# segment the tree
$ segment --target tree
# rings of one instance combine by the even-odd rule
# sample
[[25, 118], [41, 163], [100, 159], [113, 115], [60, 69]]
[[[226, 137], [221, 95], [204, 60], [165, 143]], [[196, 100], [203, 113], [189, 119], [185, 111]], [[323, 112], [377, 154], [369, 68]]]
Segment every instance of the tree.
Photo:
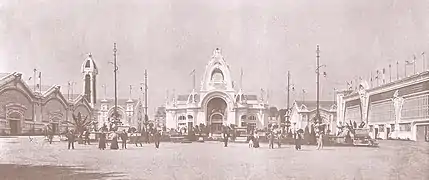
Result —
[[270, 107], [269, 110], [269, 117], [277, 117], [279, 113], [277, 107]]
[[281, 123], [285, 123], [286, 121], [285, 116], [287, 113], [287, 109], [280, 109], [278, 112], [278, 116], [280, 117], [280, 121]]
[[76, 117], [74, 114], [72, 114], [73, 122], [66, 121], [68, 122], [66, 123], [72, 124], [75, 128], [76, 132], [80, 134], [85, 130], [87, 126], [91, 125], [92, 122], [89, 119], [88, 121], [88, 116], [84, 116], [86, 117], [83, 119], [81, 114], [79, 111]]
[[88, 121], [88, 116], [84, 116], [86, 117], [83, 119], [81, 114], [79, 111], [76, 117], [74, 114], [72, 114], [73, 122], [68, 122], [67, 120], [67, 123], [72, 124], [75, 128], [76, 132], [79, 134], [78, 143], [81, 144], [82, 144], [82, 137], [80, 135], [85, 131], [87, 126], [91, 125], [92, 122], [89, 119]]

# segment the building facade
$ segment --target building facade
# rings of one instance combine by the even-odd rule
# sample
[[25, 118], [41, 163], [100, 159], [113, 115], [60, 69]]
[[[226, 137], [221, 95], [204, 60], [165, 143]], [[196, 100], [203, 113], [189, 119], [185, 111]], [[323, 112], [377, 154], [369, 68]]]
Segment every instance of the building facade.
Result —
[[55, 85], [45, 88], [42, 88], [47, 86], [37, 86], [37, 88], [30, 88], [28, 84], [22, 79], [22, 74], [14, 72], [16, 73], [4, 74], [0, 77], [0, 134], [7, 135], [34, 134], [42, 134], [47, 125], [50, 125], [55, 133], [62, 131], [72, 126], [69, 122], [73, 121], [72, 116], [81, 113], [83, 117], [93, 119], [93, 110], [90, 104], [84, 96], [80, 95], [71, 100], [66, 99], [60, 90], [60, 86]]
[[[99, 129], [103, 124], [109, 125], [111, 120], [113, 120], [115, 109], [115, 102], [114, 98], [108, 99], [106, 93], [106, 88], [105, 91], [104, 98], [101, 99], [97, 98], [96, 91], [97, 93], [97, 86], [96, 82], [99, 71], [95, 62], [91, 54], [89, 54], [87, 58], [82, 62], [81, 71], [83, 79], [83, 95], [88, 101], [91, 106], [94, 110], [94, 114], [95, 118], [98, 122]], [[142, 112], [143, 107], [140, 99], [132, 99], [132, 95], [130, 90], [130, 95], [128, 99], [120, 98], [117, 99], [117, 108], [118, 118], [123, 125], [133, 127], [139, 127], [139, 122], [141, 122]], [[105, 88], [107, 86], [102, 86]]]
[[429, 141], [429, 71], [424, 72], [392, 82], [383, 84], [372, 88], [367, 81], [362, 81], [356, 90], [352, 91], [347, 91], [337, 92], [337, 102], [339, 105], [338, 113], [339, 125], [350, 121], [365, 122], [370, 131], [373, 138], [388, 139], [406, 139], [418, 141]]
[[[314, 126], [313, 119], [315, 118], [317, 110], [317, 101], [295, 101], [291, 109], [290, 118], [290, 126], [292, 130], [305, 129], [307, 126], [310, 131], [312, 129], [311, 126]], [[330, 134], [336, 134], [337, 130], [337, 107], [334, 101], [319, 101], [319, 111], [322, 118], [322, 123], [326, 125], [325, 128], [326, 133], [329, 129]]]
[[210, 127], [211, 133], [216, 133], [220, 132], [222, 125], [234, 125], [241, 127], [253, 126], [255, 128], [261, 129], [267, 126], [268, 118], [268, 104], [264, 99], [262, 91], [260, 99], [255, 95], [246, 95], [241, 88], [237, 91], [234, 86], [231, 76], [229, 67], [222, 55], [219, 49], [216, 49], [211, 59], [206, 66], [199, 91], [193, 89], [191, 93], [184, 95], [177, 95], [174, 92], [171, 98], [167, 97], [167, 101], [165, 105], [166, 111], [166, 127], [169, 128], [179, 129], [184, 128], [188, 129], [196, 125], [203, 124]]

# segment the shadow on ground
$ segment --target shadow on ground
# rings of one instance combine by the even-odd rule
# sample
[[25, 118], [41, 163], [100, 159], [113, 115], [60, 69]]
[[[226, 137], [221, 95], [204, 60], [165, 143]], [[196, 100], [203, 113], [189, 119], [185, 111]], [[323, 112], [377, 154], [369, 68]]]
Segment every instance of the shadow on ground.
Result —
[[47, 180], [72, 179], [86, 180], [97, 179], [109, 179], [116, 178], [125, 179], [124, 175], [117, 173], [108, 173], [90, 172], [86, 169], [67, 166], [36, 166], [26, 165], [4, 164], [0, 164], [0, 179], [7, 180], [13, 180], [18, 179], [22, 180], [26, 179], [30, 180], [36, 180], [40, 179]]

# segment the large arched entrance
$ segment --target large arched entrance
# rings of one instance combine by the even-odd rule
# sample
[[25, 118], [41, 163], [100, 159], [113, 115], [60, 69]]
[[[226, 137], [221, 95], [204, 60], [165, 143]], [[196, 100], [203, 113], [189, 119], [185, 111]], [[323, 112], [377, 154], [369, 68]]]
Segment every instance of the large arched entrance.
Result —
[[222, 131], [222, 127], [227, 116], [226, 111], [227, 107], [227, 103], [221, 98], [217, 97], [210, 100], [209, 101], [207, 105], [207, 115], [206, 113], [207, 124], [210, 128], [211, 133], [216, 134], [221, 133]]

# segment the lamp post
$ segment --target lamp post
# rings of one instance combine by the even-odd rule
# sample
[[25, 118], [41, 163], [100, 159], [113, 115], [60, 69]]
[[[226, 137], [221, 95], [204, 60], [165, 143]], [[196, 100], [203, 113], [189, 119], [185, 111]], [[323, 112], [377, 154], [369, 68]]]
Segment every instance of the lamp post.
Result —
[[121, 123], [118, 118], [119, 114], [118, 116], [117, 105], [118, 107], [117, 100], [117, 73], [118, 69], [117, 62], [117, 56], [116, 51], [117, 53], [116, 43], [114, 43], [114, 50], [113, 48], [114, 56], [114, 61], [109, 63], [113, 64], [114, 68], [114, 95], [115, 100], [113, 116], [113, 123], [117, 124], [120, 123]]
[[[320, 52], [319, 45], [317, 45], [316, 54], [317, 62], [317, 66], [316, 71], [317, 79], [316, 84], [317, 82], [317, 104], [315, 120], [315, 124], [319, 124], [320, 125], [322, 123], [320, 115], [319, 105], [320, 83], [320, 68], [322, 67], [326, 67], [326, 65], [319, 65]], [[326, 72], [324, 72], [324, 76], [326, 76]]]

